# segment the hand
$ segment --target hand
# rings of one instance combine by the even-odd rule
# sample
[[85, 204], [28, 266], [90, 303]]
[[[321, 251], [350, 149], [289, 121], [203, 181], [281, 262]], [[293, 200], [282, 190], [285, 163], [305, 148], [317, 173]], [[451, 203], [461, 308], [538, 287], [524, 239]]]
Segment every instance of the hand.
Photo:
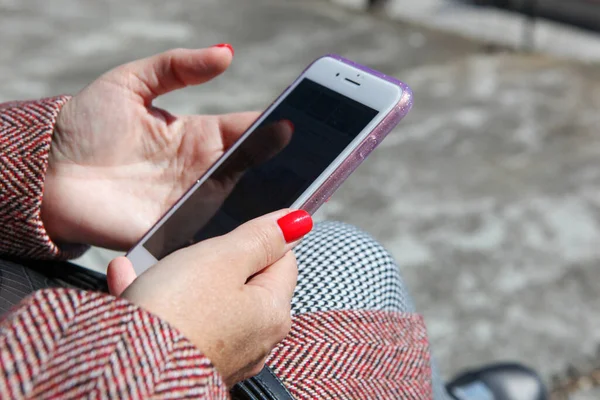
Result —
[[[306, 212], [283, 210], [248, 222], [226, 235], [208, 240], [173, 253], [142, 274], [122, 293], [123, 297], [160, 317], [178, 329], [208, 357], [230, 386], [237, 382], [260, 372], [269, 353], [288, 333], [291, 323], [290, 306], [297, 279], [296, 258], [291, 250], [296, 241], [312, 229], [312, 220]], [[122, 256], [109, 264], [108, 277], [113, 293], [121, 290], [129, 284], [125, 281], [135, 277], [131, 263]]]
[[231, 62], [233, 53], [226, 46], [195, 50], [178, 49], [120, 66], [102, 76], [66, 103], [59, 115], [50, 152], [42, 205], [42, 218], [48, 234], [56, 242], [84, 243], [117, 249], [127, 249], [139, 239], [156, 221], [216, 160], [247, 128], [257, 117], [258, 113], [245, 113], [216, 116], [175, 116], [152, 105], [152, 101], [162, 94], [191, 85], [204, 83], [225, 71]]

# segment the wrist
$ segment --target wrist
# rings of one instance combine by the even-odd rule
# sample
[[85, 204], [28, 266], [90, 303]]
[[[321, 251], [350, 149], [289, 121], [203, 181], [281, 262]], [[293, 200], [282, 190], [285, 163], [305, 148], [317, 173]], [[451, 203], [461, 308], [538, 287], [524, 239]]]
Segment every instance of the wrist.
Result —
[[75, 193], [64, 193], [68, 190], [68, 185], [61, 178], [57, 164], [61, 157], [59, 142], [63, 136], [64, 129], [62, 129], [65, 111], [66, 102], [58, 113], [52, 134], [52, 138], [48, 155], [43, 187], [43, 191], [40, 214], [43, 226], [47, 234], [53, 242], [58, 244], [73, 243], [79, 243], [83, 242], [82, 238], [77, 236], [77, 230], [73, 228], [73, 217], [69, 215], [72, 214], [75, 209], [69, 201]]
[[[65, 247], [58, 247], [49, 236], [44, 226], [45, 222], [42, 218], [42, 207], [44, 196], [44, 187], [47, 177], [49, 156], [58, 115], [69, 98], [64, 95], [35, 101], [22, 102], [3, 109], [2, 114], [10, 124], [0, 127], [0, 135], [8, 145], [5, 158], [0, 161], [0, 168], [7, 172], [7, 185], [2, 192], [3, 200], [10, 205], [3, 215], [0, 230], [0, 252], [38, 258], [66, 258], [82, 251], [71, 248], [65, 251]], [[18, 135], [13, 134], [2, 129], [6, 127], [15, 128]]]
[[42, 197], [40, 217], [46, 233], [53, 242], [57, 244], [73, 242], [73, 236], [68, 226], [68, 218], [62, 214], [65, 212], [65, 205], [61, 206], [60, 201], [60, 184], [50, 171], [47, 172], [44, 183], [44, 188]]

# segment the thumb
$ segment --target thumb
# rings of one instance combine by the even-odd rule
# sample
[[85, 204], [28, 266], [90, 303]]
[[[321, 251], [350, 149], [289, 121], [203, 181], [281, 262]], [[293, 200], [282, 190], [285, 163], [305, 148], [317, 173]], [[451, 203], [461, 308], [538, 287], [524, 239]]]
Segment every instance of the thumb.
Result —
[[288, 251], [282, 258], [247, 281], [247, 286], [258, 286], [269, 289], [272, 293], [280, 295], [282, 299], [285, 299], [285, 303], [289, 304], [292, 298], [297, 282], [298, 272], [296, 259], [293, 251]]
[[125, 289], [136, 279], [136, 274], [130, 260], [125, 257], [117, 257], [109, 263], [107, 271], [107, 282], [110, 294], [116, 296], [120, 296]]
[[197, 85], [208, 81], [219, 75], [228, 68], [232, 60], [233, 48], [227, 44], [222, 44], [203, 49], [175, 49], [129, 63], [116, 68], [107, 74], [107, 79], [115, 81], [119, 84], [131, 89], [147, 103], [159, 96], [190, 85]]
[[312, 230], [313, 224], [311, 216], [304, 210], [282, 210], [255, 219], [244, 224], [227, 234], [216, 239], [218, 250], [231, 256], [229, 265], [239, 266], [241, 274], [241, 284], [245, 283], [249, 278], [280, 260], [288, 252], [293, 248], [294, 244]]

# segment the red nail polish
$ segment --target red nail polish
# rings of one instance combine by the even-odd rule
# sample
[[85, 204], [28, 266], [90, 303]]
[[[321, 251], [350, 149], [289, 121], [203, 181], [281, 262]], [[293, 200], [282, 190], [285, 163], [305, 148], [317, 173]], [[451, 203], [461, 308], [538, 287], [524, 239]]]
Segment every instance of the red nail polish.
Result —
[[233, 56], [235, 52], [231, 44], [225, 43], [220, 43], [222, 44], [217, 44], [212, 47], [224, 48], [228, 48], [232, 54]]
[[290, 120], [283, 120], [284, 124], [285, 122], [289, 127], [292, 133], [293, 131], [294, 133], [295, 127], [292, 121]]
[[277, 222], [283, 233], [285, 239], [287, 243], [291, 243], [301, 238], [311, 231], [313, 227], [313, 223], [311, 215], [303, 210], [298, 210], [292, 212], [281, 218]]

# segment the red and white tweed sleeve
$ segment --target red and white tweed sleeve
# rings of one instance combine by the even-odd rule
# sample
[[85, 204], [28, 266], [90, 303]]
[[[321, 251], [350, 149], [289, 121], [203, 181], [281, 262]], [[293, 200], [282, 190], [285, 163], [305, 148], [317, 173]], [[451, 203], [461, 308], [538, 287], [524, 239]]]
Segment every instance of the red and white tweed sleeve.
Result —
[[36, 258], [71, 258], [80, 254], [88, 247], [79, 245], [64, 245], [58, 246], [48, 237], [40, 218], [44, 179], [47, 167], [49, 151], [56, 118], [62, 106], [70, 97], [62, 96], [30, 102], [16, 102], [0, 104], [0, 254]]
[[295, 399], [301, 400], [324, 399], [393, 399], [432, 400], [431, 372], [429, 344], [423, 318], [416, 314], [362, 310], [339, 310], [310, 313], [294, 316], [291, 332], [271, 354], [267, 362], [286, 386]]
[[227, 399], [229, 394], [221, 378], [206, 357], [176, 330], [160, 319], [124, 300], [98, 293], [92, 293], [71, 289], [50, 289], [37, 292], [22, 302], [18, 308], [6, 316], [0, 324], [0, 397], [14, 399], [82, 398], [115, 399], [178, 398]]

